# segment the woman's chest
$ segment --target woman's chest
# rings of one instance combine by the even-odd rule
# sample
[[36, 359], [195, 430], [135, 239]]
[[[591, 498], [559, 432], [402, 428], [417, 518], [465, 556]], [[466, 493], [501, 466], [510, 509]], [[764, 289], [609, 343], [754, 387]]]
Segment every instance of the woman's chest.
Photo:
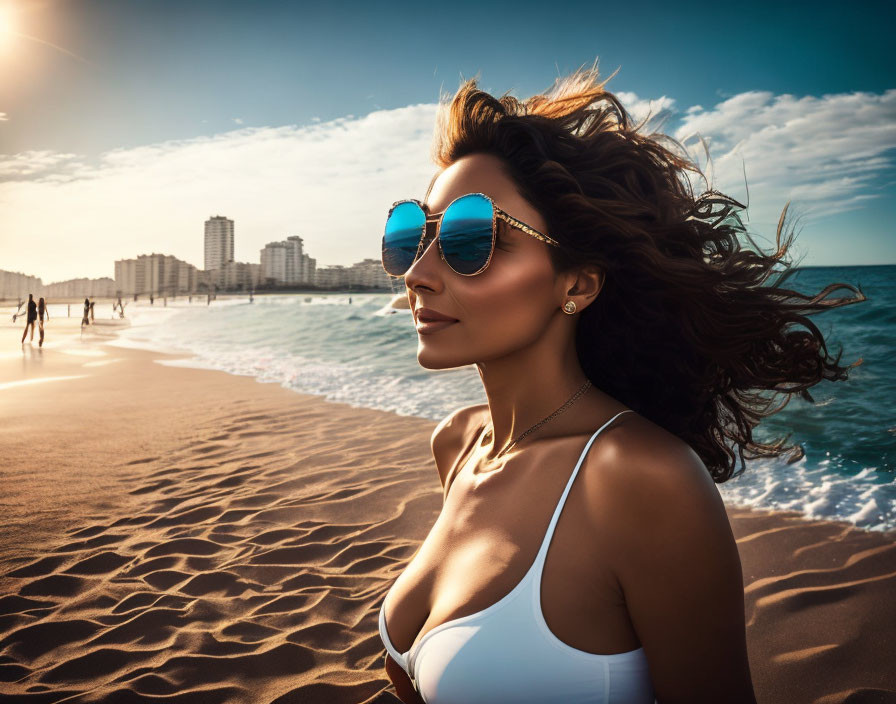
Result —
[[[405, 653], [429, 631], [446, 622], [481, 611], [501, 600], [517, 586], [536, 561], [568, 476], [541, 477], [514, 484], [496, 481], [486, 490], [459, 474], [437, 521], [391, 589], [386, 604], [386, 621], [395, 647]], [[590, 515], [582, 492], [573, 482], [545, 551], [540, 572], [540, 606], [551, 633], [570, 646], [588, 652], [605, 654], [629, 651], [639, 646], [625, 607], [624, 599], [615, 576], [613, 548], [601, 536], [606, 534]]]

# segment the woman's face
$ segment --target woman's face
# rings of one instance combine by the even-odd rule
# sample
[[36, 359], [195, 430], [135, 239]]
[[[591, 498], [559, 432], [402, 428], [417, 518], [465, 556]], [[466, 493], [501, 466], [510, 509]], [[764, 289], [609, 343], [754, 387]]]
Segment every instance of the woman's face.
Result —
[[[408, 298], [418, 332], [418, 360], [422, 367], [433, 369], [451, 368], [499, 358], [535, 342], [542, 334], [552, 316], [558, 312], [563, 298], [562, 283], [556, 276], [549, 257], [548, 245], [498, 219], [498, 227], [494, 252], [487, 268], [473, 277], [457, 274], [441, 259], [435, 238], [435, 223], [427, 224], [426, 249], [405, 274]], [[550, 237], [545, 220], [517, 191], [514, 182], [504, 172], [499, 158], [488, 154], [472, 154], [462, 158], [440, 173], [427, 198], [428, 215], [441, 214], [455, 198], [473, 192], [481, 192], [491, 197], [500, 209]], [[422, 331], [416, 312], [422, 308], [433, 310], [458, 321], [428, 332]]]

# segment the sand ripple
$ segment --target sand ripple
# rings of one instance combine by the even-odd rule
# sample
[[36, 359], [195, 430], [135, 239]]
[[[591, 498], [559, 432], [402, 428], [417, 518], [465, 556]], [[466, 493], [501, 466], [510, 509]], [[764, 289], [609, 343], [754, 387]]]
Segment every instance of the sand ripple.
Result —
[[[426, 440], [432, 422], [364, 411], [364, 432], [349, 431], [345, 423], [358, 417], [354, 408], [343, 417], [325, 417], [323, 411], [341, 407], [316, 403], [286, 416], [245, 411], [206, 420], [192, 441], [167, 455], [124, 457], [109, 491], [121, 495], [118, 511], [80, 521], [41, 553], [5, 566], [0, 599], [0, 692], [18, 702], [141, 702], [148, 698], [169, 702], [288, 702], [317, 703], [396, 702], [383, 668], [384, 650], [377, 634], [376, 611], [388, 585], [415, 549], [427, 520], [431, 524], [442, 502]], [[408, 515], [409, 487], [424, 502]], [[386, 444], [392, 447], [385, 463], [377, 450]]]
[[[433, 422], [336, 404], [225, 374], [155, 365], [142, 353], [119, 351], [125, 362], [100, 368], [70, 396], [38, 397], [29, 415], [6, 419], [0, 433], [16, 458], [28, 457], [17, 483], [8, 482], [0, 555], [0, 702], [135, 702], [357, 704], [397, 702], [383, 668], [385, 651], [377, 633], [377, 611], [385, 593], [438, 516], [442, 497], [428, 443]], [[893, 535], [863, 533], [841, 524], [802, 520], [798, 515], [728, 509], [743, 564], [748, 650], [759, 704], [857, 704], [896, 702], [896, 678], [891, 656], [896, 637], [896, 547]], [[67, 441], [41, 445], [35, 439], [49, 417]]]

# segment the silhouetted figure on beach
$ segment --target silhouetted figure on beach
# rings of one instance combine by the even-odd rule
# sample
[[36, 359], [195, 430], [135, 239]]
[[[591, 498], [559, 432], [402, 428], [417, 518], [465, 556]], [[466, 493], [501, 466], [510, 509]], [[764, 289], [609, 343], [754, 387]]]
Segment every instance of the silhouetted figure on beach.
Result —
[[352, 299], [350, 295], [349, 297], [349, 300], [348, 301], [350, 305], [352, 303]]
[[34, 326], [37, 319], [37, 305], [33, 299], [33, 294], [29, 294], [27, 305], [27, 319], [25, 328], [22, 339], [22, 344], [24, 344], [25, 338], [28, 334], [29, 326], [31, 331], [30, 342], [33, 342], [34, 330]]
[[211, 298], [211, 294], [209, 292], [207, 295], [207, 305], [210, 305]]
[[89, 308], [91, 323], [95, 322], [94, 311], [94, 309], [95, 301], [91, 301], [89, 307]]
[[150, 299], [151, 305], [154, 305], [154, 295], [152, 294], [150, 294]]
[[254, 292], [250, 291], [249, 298], [249, 302], [252, 303], [253, 303], [254, 297], [253, 293]]
[[113, 304], [113, 314], [115, 311], [117, 305], [119, 313], [119, 318], [124, 318], [124, 308], [125, 306], [122, 301], [120, 296], [119, 296], [116, 304]]
[[47, 306], [43, 297], [41, 297], [38, 302], [37, 308], [39, 332], [39, 347], [42, 347], [45, 333], [44, 328], [44, 323], [45, 315], [47, 320], [49, 319], [49, 315]]
[[88, 298], [85, 297], [83, 314], [81, 324], [82, 327], [90, 324], [89, 317], [90, 306], [90, 302]]

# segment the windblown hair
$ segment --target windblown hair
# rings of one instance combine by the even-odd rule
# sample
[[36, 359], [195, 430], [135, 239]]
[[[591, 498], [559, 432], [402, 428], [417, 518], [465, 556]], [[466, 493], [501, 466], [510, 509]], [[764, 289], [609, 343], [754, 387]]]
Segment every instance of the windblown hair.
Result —
[[[576, 332], [577, 353], [584, 372], [595, 386], [687, 442], [702, 460], [717, 484], [742, 474], [746, 460], [790, 453], [790, 463], [803, 455], [800, 445], [785, 445], [790, 435], [767, 445], [754, 440], [751, 431], [762, 419], [782, 409], [794, 394], [813, 402], [807, 389], [824, 379], [845, 380], [850, 367], [839, 366], [842, 346], [835, 359], [829, 355], [823, 335], [807, 316], [817, 311], [866, 300], [862, 291], [845, 283], [831, 284], [814, 297], [780, 287], [796, 270], [785, 256], [794, 236], [794, 227], [784, 228], [789, 202], [783, 209], [776, 231], [777, 251], [767, 255], [751, 239], [738, 213], [747, 207], [710, 187], [696, 197], [688, 173], [707, 179], [679, 142], [664, 134], [642, 130], [646, 120], [635, 125], [618, 98], [606, 90], [595, 65], [557, 80], [549, 92], [521, 101], [507, 94], [497, 98], [477, 88], [476, 78], [465, 80], [453, 97], [441, 100], [432, 149], [433, 162], [442, 170], [469, 153], [497, 155], [523, 197], [541, 213], [559, 247], [547, 247], [557, 274], [594, 264], [605, 274], [604, 284], [597, 298], [582, 312]], [[845, 286], [858, 296], [825, 300], [831, 291]], [[765, 285], [777, 265], [785, 266], [773, 284]], [[744, 235], [755, 249], [743, 248], [739, 236]], [[734, 473], [736, 446], [742, 466]], [[772, 410], [776, 393], [785, 400]]]

